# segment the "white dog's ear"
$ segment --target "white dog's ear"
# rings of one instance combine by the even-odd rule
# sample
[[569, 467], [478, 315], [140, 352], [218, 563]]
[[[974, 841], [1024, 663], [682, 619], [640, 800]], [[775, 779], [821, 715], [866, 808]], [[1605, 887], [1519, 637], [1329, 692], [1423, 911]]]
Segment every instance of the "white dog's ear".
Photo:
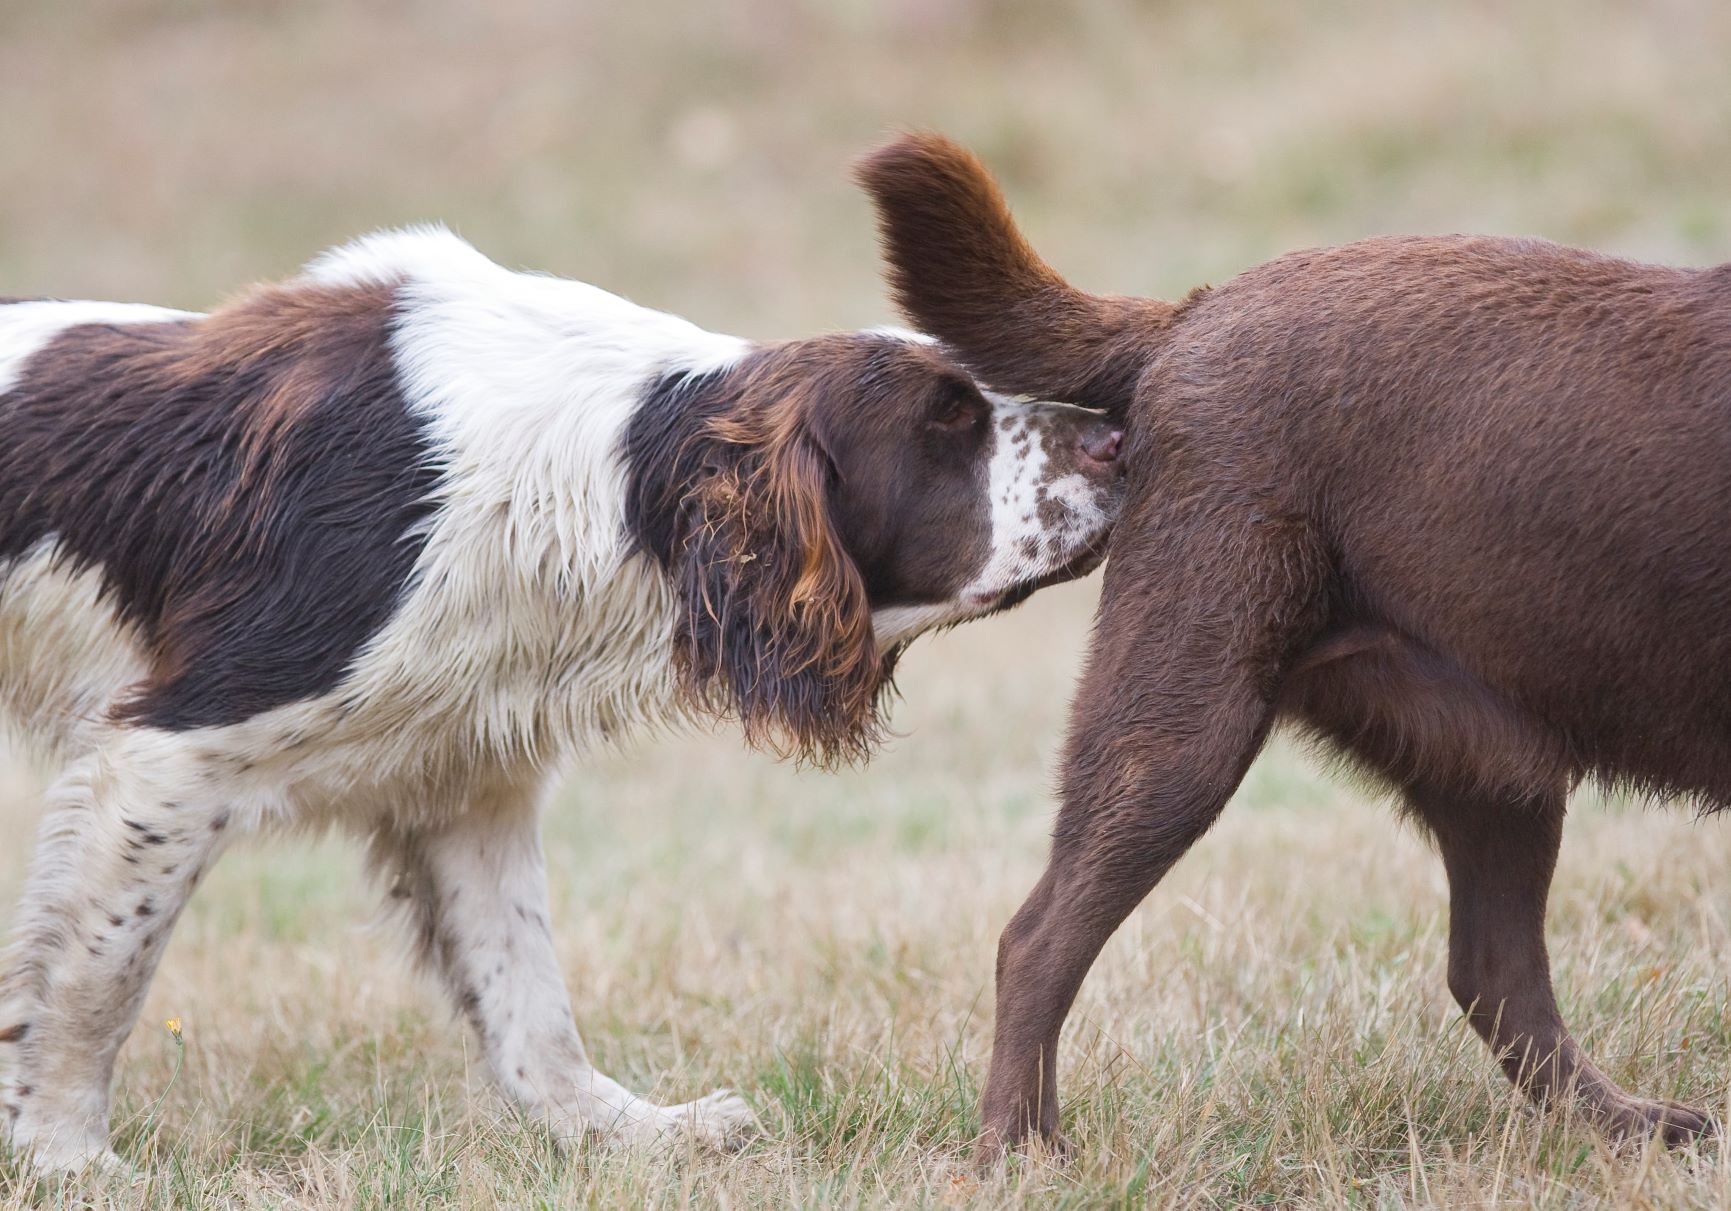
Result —
[[738, 717], [749, 743], [823, 767], [869, 757], [882, 732], [881, 702], [891, 663], [877, 649], [864, 582], [837, 534], [828, 498], [832, 467], [810, 431], [810, 380], [793, 369], [768, 368], [745, 385], [737, 407], [712, 421], [703, 439], [713, 452], [684, 499], [673, 564], [680, 605], [676, 652], [689, 688], [726, 714]]
[[859, 159], [853, 173], [874, 203], [887, 276], [900, 308], [914, 326], [940, 339], [980, 378], [1007, 392], [1119, 411], [1127, 407], [1142, 369], [1177, 309], [1159, 300], [1086, 294], [1072, 286], [1038, 256], [1019, 231], [995, 180], [975, 156], [959, 145], [936, 133], [911, 133]]

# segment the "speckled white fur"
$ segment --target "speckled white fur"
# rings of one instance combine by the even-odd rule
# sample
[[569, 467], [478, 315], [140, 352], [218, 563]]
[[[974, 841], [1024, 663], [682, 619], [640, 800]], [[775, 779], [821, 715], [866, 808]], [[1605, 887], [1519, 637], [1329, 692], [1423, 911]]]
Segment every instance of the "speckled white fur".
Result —
[[[991, 522], [991, 546], [985, 562], [967, 584], [948, 601], [882, 609], [874, 612], [874, 629], [881, 645], [890, 646], [936, 627], [951, 625], [989, 610], [1019, 585], [1073, 561], [1111, 522], [1098, 486], [1079, 473], [1052, 475], [1048, 470], [1047, 430], [1042, 422], [1053, 406], [1022, 402], [989, 392], [985, 393], [992, 406], [991, 428], [993, 444], [986, 474]], [[1049, 500], [1061, 506], [1051, 522], [1041, 517], [1041, 505]]]

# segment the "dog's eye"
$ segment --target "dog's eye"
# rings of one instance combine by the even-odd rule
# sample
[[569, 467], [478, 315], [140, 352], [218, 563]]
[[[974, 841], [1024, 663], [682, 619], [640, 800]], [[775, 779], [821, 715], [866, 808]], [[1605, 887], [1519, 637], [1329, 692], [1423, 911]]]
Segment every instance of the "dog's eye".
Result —
[[960, 387], [940, 393], [928, 415], [927, 422], [930, 427], [944, 431], [958, 433], [971, 431], [985, 424], [988, 409], [985, 401], [976, 392]]

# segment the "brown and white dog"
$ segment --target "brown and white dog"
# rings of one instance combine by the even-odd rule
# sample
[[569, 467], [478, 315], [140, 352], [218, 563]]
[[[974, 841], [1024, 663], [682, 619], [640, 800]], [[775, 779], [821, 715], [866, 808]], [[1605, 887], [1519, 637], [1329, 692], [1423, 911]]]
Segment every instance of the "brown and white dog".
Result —
[[1682, 1140], [1712, 1128], [1702, 1109], [1627, 1095], [1588, 1059], [1564, 1027], [1552, 990], [1543, 921], [1568, 792], [1584, 778], [1720, 809], [1731, 801], [1731, 268], [1658, 268], [1532, 240], [1457, 237], [1379, 239], [1286, 255], [1178, 303], [1087, 295], [1066, 284], [1021, 239], [990, 176], [968, 152], [936, 136], [908, 136], [862, 163], [904, 310], [995, 386], [1096, 405], [1124, 418], [1130, 494], [1114, 537], [1091, 654], [1074, 706], [1060, 812], [1047, 872], [1001, 938], [995, 1047], [983, 1108], [987, 1152], [1058, 1127], [1055, 1054], [1061, 1024], [1101, 944], [1219, 813], [1276, 721], [1292, 720], [1391, 785], [1440, 849], [1451, 891], [1448, 986], [1512, 1079], [1536, 1099], [1571, 1096], [1615, 1136]]
[[693, 1131], [721, 1141], [750, 1122], [746, 1104], [728, 1092], [666, 1108], [639, 1099], [591, 1067], [573, 1023], [550, 932], [537, 814], [554, 773], [597, 742], [706, 711], [738, 718], [751, 741], [825, 765], [868, 753], [896, 654], [921, 631], [992, 612], [1096, 563], [1120, 494], [1116, 429], [1093, 413], [987, 395], [927, 340], [886, 330], [763, 345], [714, 334], [580, 283], [507, 271], [440, 229], [379, 234], [319, 258], [302, 275], [201, 315], [123, 304], [16, 300], [0, 306], [0, 704], [22, 738], [60, 763], [0, 987], [0, 1039], [11, 1142], [48, 1167], [106, 1159], [110, 1072], [178, 912], [224, 846], [241, 833], [334, 825], [364, 838], [425, 962], [454, 997], [503, 1092], [556, 1133]]

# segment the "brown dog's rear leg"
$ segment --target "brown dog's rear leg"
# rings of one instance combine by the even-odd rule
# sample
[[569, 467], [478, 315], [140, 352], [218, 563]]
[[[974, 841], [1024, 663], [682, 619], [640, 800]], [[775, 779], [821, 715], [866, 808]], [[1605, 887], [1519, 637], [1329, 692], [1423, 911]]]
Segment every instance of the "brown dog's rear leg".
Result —
[[1554, 792], [1531, 798], [1502, 800], [1468, 792], [1408, 790], [1408, 803], [1437, 839], [1451, 888], [1448, 985], [1475, 1029], [1493, 1049], [1510, 1079], [1538, 1103], [1573, 1094], [1612, 1136], [1643, 1139], [1657, 1132], [1668, 1146], [1713, 1131], [1713, 1122], [1704, 1111], [1677, 1103], [1633, 1098], [1603, 1074], [1569, 1036], [1554, 999], [1544, 935], [1547, 897], [1562, 833], [1566, 794], [1560, 785]]
[[1057, 1131], [1056, 1052], [1061, 1028], [1086, 974], [1106, 941], [1127, 915], [1216, 818], [1231, 788], [1223, 777], [1219, 788], [1204, 788], [1188, 778], [1174, 777], [1164, 795], [1150, 796], [1133, 816], [1107, 809], [1092, 814], [1086, 799], [1067, 799], [1050, 859], [1042, 878], [1001, 935], [996, 966], [997, 1015], [989, 1077], [983, 1097], [979, 1160], [989, 1163], [1034, 1133], [1059, 1152], [1066, 1148]]
[[[1160, 554], [1157, 569], [1140, 569], [1132, 556], [1109, 564], [1102, 608], [1086, 673], [1077, 693], [1064, 771], [1063, 799], [1047, 868], [1035, 889], [1002, 934], [997, 963], [997, 1016], [992, 1061], [982, 1107], [981, 1160], [990, 1160], [1034, 1133], [1057, 1146], [1056, 1050], [1062, 1024], [1094, 958], [1122, 920], [1215, 820], [1265, 738], [1273, 716], [1270, 664], [1283, 649], [1280, 632], [1303, 613], [1267, 596], [1271, 590], [1299, 592], [1289, 575], [1303, 563], [1290, 546], [1279, 548], [1266, 574], [1250, 562], [1259, 542], [1283, 537], [1267, 522], [1248, 535], [1173, 523], [1156, 530], [1159, 538], [1196, 537], [1185, 549]], [[1245, 611], [1237, 617], [1214, 602], [1227, 601]]]

